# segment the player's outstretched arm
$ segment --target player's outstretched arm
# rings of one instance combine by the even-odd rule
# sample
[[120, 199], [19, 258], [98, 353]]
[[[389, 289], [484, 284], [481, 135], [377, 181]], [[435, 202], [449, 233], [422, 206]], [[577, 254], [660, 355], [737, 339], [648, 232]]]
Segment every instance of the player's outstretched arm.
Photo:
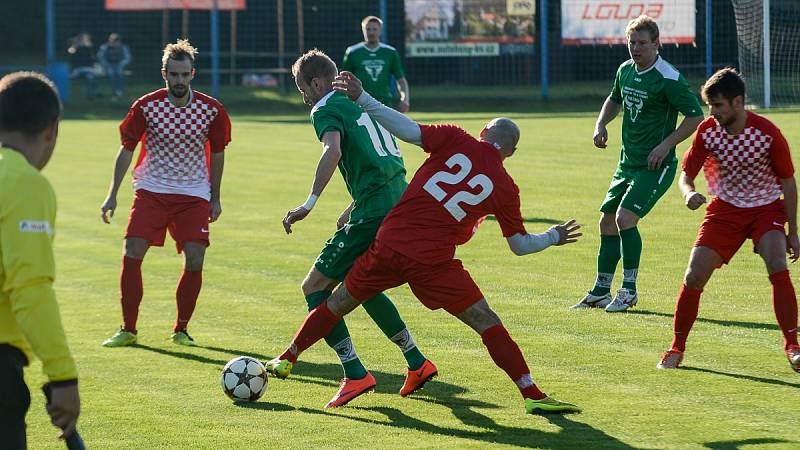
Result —
[[800, 259], [800, 240], [798, 237], [797, 212], [797, 186], [793, 176], [788, 178], [781, 178], [780, 181], [784, 195], [784, 208], [788, 223], [787, 244], [787, 248], [790, 258], [793, 263]]
[[291, 234], [291, 227], [294, 223], [304, 219], [310, 212], [314, 205], [333, 175], [342, 156], [341, 149], [341, 137], [339, 131], [329, 131], [324, 133], [322, 138], [323, 152], [317, 167], [311, 192], [308, 198], [304, 204], [289, 211], [287, 213], [282, 222], [286, 233]]
[[350, 99], [356, 102], [360, 106], [383, 127], [396, 137], [406, 142], [421, 146], [421, 131], [418, 124], [403, 114], [380, 103], [362, 89], [360, 80], [351, 73], [344, 71], [339, 74], [335, 79], [333, 83], [333, 89], [345, 93]]
[[117, 202], [116, 197], [122, 181], [131, 163], [133, 152], [127, 149], [123, 146], [119, 150], [116, 160], [111, 182], [106, 199], [101, 206], [101, 217], [104, 223], [109, 224], [112, 217], [117, 206]]
[[583, 234], [577, 231], [582, 227], [573, 219], [567, 222], [552, 227], [544, 233], [538, 234], [527, 234], [525, 235], [518, 233], [506, 239], [512, 252], [519, 256], [539, 252], [549, 247], [554, 245], [558, 246], [570, 243], [574, 243]]
[[687, 207], [691, 210], [696, 210], [703, 204], [706, 202], [706, 198], [695, 190], [694, 178], [689, 176], [685, 171], [682, 170], [678, 183], [680, 189], [682, 193]]

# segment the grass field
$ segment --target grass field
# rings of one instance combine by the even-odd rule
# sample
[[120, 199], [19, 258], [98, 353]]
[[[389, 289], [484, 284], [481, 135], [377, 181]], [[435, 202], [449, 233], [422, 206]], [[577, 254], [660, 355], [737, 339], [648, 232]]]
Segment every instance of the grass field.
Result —
[[[307, 312], [298, 286], [348, 201], [342, 181], [336, 177], [309, 218], [286, 237], [279, 221], [287, 210], [305, 201], [320, 148], [305, 115], [237, 117], [234, 109], [234, 139], [226, 156], [222, 218], [213, 228], [200, 301], [189, 330], [201, 346], [195, 349], [174, 346], [169, 339], [175, 312], [174, 291], [182, 261], [171, 246], [151, 249], [143, 265], [145, 290], [139, 325], [139, 346], [112, 350], [99, 346], [120, 324], [118, 284], [122, 237], [132, 195], [126, 179], [113, 225], [104, 225], [98, 216], [118, 146], [117, 120], [64, 120], [57, 152], [45, 172], [56, 188], [59, 204], [56, 245], [58, 272], [56, 287], [70, 344], [79, 366], [83, 412], [78, 426], [90, 449], [228, 449], [245, 447], [440, 448], [517, 447], [540, 448], [797, 448], [800, 444], [797, 428], [800, 376], [789, 369], [771, 307], [770, 287], [763, 265], [747, 246], [708, 285], [682, 370], [658, 371], [654, 367], [670, 340], [674, 301], [701, 214], [684, 208], [677, 188], [673, 188], [640, 226], [645, 246], [641, 264], [638, 307], [625, 314], [569, 310], [594, 280], [598, 208], [618, 156], [619, 120], [610, 129], [610, 149], [600, 152], [589, 145], [595, 112], [513, 113], [524, 131], [518, 152], [505, 164], [520, 186], [528, 230], [539, 232], [554, 222], [574, 218], [587, 227], [580, 243], [520, 258], [509, 251], [496, 222], [487, 222], [459, 255], [525, 353], [537, 383], [547, 392], [585, 408], [583, 414], [551, 417], [526, 416], [516, 387], [492, 363], [478, 336], [444, 312], [428, 312], [404, 286], [390, 292], [421, 348], [438, 366], [441, 374], [420, 393], [404, 400], [397, 395], [404, 375], [404, 359], [361, 309], [347, 317], [357, 350], [378, 381], [377, 390], [341, 409], [322, 410], [337, 386], [341, 373], [334, 353], [322, 343], [307, 351], [289, 380], [271, 379], [265, 396], [256, 404], [232, 404], [218, 386], [222, 365], [242, 353], [265, 359], [280, 353]], [[31, 449], [62, 449], [44, 411], [39, 362], [25, 371], [34, 392], [27, 425]], [[476, 134], [491, 114], [433, 112], [413, 114], [418, 121], [455, 121]], [[797, 156], [800, 152], [799, 113], [774, 111], [767, 116], [782, 128]], [[407, 144], [402, 147], [410, 173], [421, 164], [423, 153]]]

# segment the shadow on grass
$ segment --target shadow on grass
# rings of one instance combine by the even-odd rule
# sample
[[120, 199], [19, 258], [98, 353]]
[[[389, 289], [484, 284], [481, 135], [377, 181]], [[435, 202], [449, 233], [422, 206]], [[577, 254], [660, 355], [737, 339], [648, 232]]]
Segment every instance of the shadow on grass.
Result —
[[745, 380], [774, 385], [795, 388], [800, 388], [800, 383], [794, 383], [775, 379], [758, 377], [750, 375], [725, 372], [708, 369], [681, 365], [678, 370], [683, 370], [694, 371], [730, 377]]
[[[724, 326], [733, 326], [742, 328], [770, 330], [778, 330], [779, 328], [777, 324], [773, 324], [727, 320], [714, 319], [699, 317], [695, 320], [699, 322], [709, 323]], [[650, 315], [664, 317], [673, 318], [673, 314], [644, 310], [629, 310], [626, 312], [629, 314]]]
[[[460, 396], [468, 392], [466, 388], [434, 379], [426, 384], [424, 389], [414, 394], [407, 401], [428, 403], [448, 408], [468, 429], [444, 427], [412, 417], [397, 408], [385, 407], [351, 407], [332, 410], [297, 408], [287, 405], [267, 402], [235, 403], [238, 407], [268, 411], [299, 411], [309, 414], [334, 416], [365, 423], [411, 429], [446, 436], [468, 439], [487, 444], [499, 443], [534, 448], [559, 448], [577, 446], [627, 448], [634, 448], [605, 433], [586, 424], [558, 415], [543, 417], [562, 429], [556, 433], [501, 425], [478, 410], [500, 409], [499, 405]], [[270, 359], [269, 355], [213, 346], [197, 346], [197, 350], [208, 350], [225, 354], [224, 358], [220, 359], [199, 355], [185, 351], [172, 350], [137, 344], [131, 348], [150, 351], [162, 355], [215, 365], [221, 369], [228, 360], [236, 356], [245, 355], [262, 360]], [[290, 382], [310, 383], [335, 388], [341, 375], [341, 368], [337, 363], [317, 364], [300, 361], [296, 366], [290, 379], [272, 382]], [[405, 379], [403, 374], [372, 371], [378, 383], [376, 392], [394, 394], [398, 392]], [[386, 416], [388, 422], [347, 415], [348, 410], [377, 412]], [[518, 413], [523, 414], [521, 401]], [[320, 399], [321, 404], [327, 399]]]
[[[459, 417], [464, 423], [474, 429], [463, 429], [439, 426], [410, 416], [397, 408], [385, 407], [352, 407], [347, 409], [329, 410], [318, 410], [303, 408], [297, 410], [308, 414], [332, 416], [348, 419], [358, 422], [414, 430], [441, 436], [472, 440], [486, 444], [506, 444], [520, 447], [553, 449], [562, 448], [601, 448], [606, 447], [628, 449], [635, 448], [595, 428], [562, 415], [542, 416], [546, 420], [562, 429], [556, 432], [548, 432], [522, 427], [511, 427], [498, 424], [491, 418], [473, 410], [468, 410], [469, 416], [466, 421], [463, 415]], [[349, 415], [348, 410], [379, 413], [385, 416], [387, 420], [379, 420]], [[542, 420], [537, 416], [531, 416], [531, 421]]]
[[726, 441], [719, 441], [704, 443], [703, 445], [707, 448], [718, 450], [735, 450], [739, 449], [743, 446], [750, 445], [775, 444], [782, 443], [791, 443], [794, 441], [783, 440], [785, 439], [769, 438], [753, 438], [749, 439]]

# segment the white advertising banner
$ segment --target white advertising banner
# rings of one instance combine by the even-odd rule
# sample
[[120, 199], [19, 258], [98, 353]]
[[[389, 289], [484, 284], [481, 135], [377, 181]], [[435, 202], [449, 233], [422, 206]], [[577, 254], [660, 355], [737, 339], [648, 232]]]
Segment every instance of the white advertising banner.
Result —
[[625, 28], [630, 20], [641, 15], [646, 15], [654, 19], [659, 27], [661, 43], [666, 44], [674, 43], [687, 44], [695, 42], [695, 0], [561, 0], [562, 44], [567, 45], [602, 44], [626, 44]]

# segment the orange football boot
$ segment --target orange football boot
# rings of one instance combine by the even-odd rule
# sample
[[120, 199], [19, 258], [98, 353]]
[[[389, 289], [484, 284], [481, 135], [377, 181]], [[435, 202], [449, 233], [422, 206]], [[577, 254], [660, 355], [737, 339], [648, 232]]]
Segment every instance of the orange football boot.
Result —
[[360, 395], [373, 390], [376, 385], [376, 380], [368, 371], [367, 374], [364, 378], [355, 380], [347, 378], [343, 378], [337, 392], [330, 401], [326, 404], [325, 408], [333, 408], [343, 406]]
[[438, 374], [438, 369], [430, 360], [426, 359], [420, 368], [413, 370], [408, 369], [406, 379], [399, 393], [403, 398], [422, 388], [426, 382], [430, 380]]

